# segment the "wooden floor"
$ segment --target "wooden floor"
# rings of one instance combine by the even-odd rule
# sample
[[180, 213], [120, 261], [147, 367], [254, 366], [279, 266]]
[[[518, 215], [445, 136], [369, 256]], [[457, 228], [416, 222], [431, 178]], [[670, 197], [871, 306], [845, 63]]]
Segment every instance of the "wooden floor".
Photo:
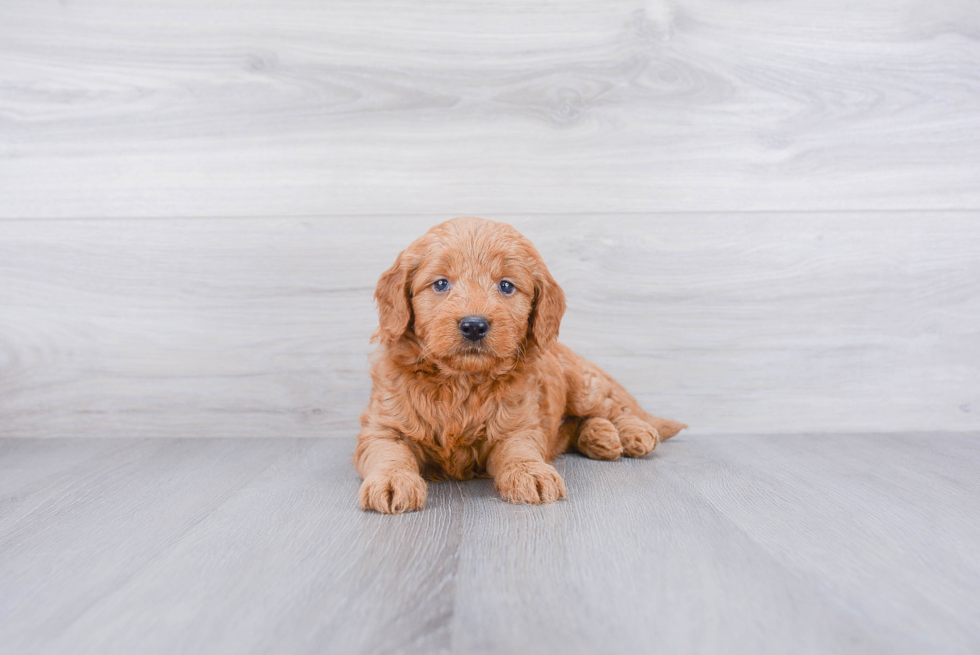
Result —
[[364, 513], [354, 506], [359, 480], [349, 462], [352, 440], [274, 439], [8, 439], [0, 442], [0, 647], [3, 654], [352, 653], [977, 653], [980, 645], [980, 446], [977, 435], [857, 435], [677, 437], [648, 459], [604, 463], [568, 455], [556, 461], [569, 489], [569, 499], [549, 507], [511, 506], [499, 500], [488, 481], [433, 484], [425, 511], [396, 518]]

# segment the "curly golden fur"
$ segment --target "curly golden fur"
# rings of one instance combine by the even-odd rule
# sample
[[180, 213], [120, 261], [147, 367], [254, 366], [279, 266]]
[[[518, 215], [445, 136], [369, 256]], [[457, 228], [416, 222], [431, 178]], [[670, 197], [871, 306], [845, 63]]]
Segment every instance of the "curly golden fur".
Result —
[[[641, 458], [687, 425], [645, 413], [634, 398], [608, 374], [556, 341], [565, 307], [564, 295], [532, 243], [509, 225], [476, 218], [457, 218], [436, 226], [405, 249], [379, 280], [375, 296], [381, 321], [373, 339], [381, 344], [372, 360], [373, 393], [365, 413], [353, 461], [363, 479], [359, 495], [362, 508], [390, 514], [423, 508], [429, 479], [466, 479], [489, 474], [503, 498], [513, 503], [550, 503], [567, 496], [563, 479], [548, 462], [571, 447], [593, 459], [615, 460], [622, 455]], [[484, 337], [476, 340], [463, 337], [461, 318], [483, 317], [489, 327]]]

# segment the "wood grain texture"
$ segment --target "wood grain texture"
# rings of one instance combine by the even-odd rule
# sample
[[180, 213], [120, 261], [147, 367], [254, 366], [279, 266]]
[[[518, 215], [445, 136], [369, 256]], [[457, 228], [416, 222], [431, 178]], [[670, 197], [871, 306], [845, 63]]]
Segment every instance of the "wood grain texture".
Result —
[[709, 210], [979, 209], [980, 196], [980, 18], [971, 0], [891, 0], [810, 2], [628, 0], [551, 2], [519, 0], [491, 3], [336, 0], [139, 2], [5, 0], [0, 7], [0, 217], [351, 215], [405, 213], [633, 212]]
[[[614, 374], [653, 412], [685, 420], [698, 433], [845, 431], [979, 430], [980, 404], [980, 214], [911, 212], [871, 214], [673, 214], [603, 218], [502, 216], [534, 239], [569, 299], [561, 340]], [[0, 226], [0, 427], [6, 436], [353, 436], [368, 395], [367, 356], [376, 319], [371, 297], [378, 276], [410, 241], [441, 217], [420, 218], [188, 220], [9, 221]]]
[[567, 455], [557, 462], [569, 488], [569, 500], [545, 507], [510, 506], [497, 498], [488, 481], [433, 484], [425, 511], [393, 518], [362, 512], [356, 506], [357, 477], [349, 461], [353, 439], [159, 440], [3, 440], [4, 468], [23, 472], [18, 484], [6, 484], [0, 504], [0, 653], [162, 653], [561, 653], [973, 653], [980, 647], [980, 482], [980, 434], [680, 436], [666, 443], [653, 458], [607, 463]]

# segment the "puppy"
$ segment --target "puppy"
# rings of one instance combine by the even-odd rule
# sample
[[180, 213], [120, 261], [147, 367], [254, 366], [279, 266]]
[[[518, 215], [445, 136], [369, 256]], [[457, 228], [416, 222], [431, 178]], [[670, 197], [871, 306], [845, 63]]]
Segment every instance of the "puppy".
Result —
[[375, 295], [381, 322], [372, 339], [380, 344], [370, 363], [374, 391], [363, 415], [354, 462], [363, 480], [359, 493], [361, 508], [386, 513], [399, 513], [422, 509], [427, 495], [426, 479], [468, 479], [489, 474], [502, 497], [511, 503], [548, 504], [567, 496], [564, 481], [549, 461], [571, 448], [593, 459], [614, 460], [622, 456], [643, 457], [687, 425], [647, 414], [627, 391], [605, 372], [556, 341], [566, 298], [532, 243], [509, 225], [476, 218], [458, 218], [438, 225], [410, 245], [380, 278]]

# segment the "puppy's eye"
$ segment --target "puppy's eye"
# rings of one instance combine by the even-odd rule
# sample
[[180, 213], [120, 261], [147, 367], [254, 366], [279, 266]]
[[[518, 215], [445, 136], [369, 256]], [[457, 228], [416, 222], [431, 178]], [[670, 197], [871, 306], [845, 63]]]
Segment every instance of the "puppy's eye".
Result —
[[498, 287], [501, 293], [505, 295], [512, 295], [516, 290], [515, 285], [511, 282], [507, 280], [503, 280], [499, 283]]
[[450, 284], [448, 280], [443, 278], [436, 281], [432, 286], [433, 290], [438, 293], [442, 293], [448, 291]]

